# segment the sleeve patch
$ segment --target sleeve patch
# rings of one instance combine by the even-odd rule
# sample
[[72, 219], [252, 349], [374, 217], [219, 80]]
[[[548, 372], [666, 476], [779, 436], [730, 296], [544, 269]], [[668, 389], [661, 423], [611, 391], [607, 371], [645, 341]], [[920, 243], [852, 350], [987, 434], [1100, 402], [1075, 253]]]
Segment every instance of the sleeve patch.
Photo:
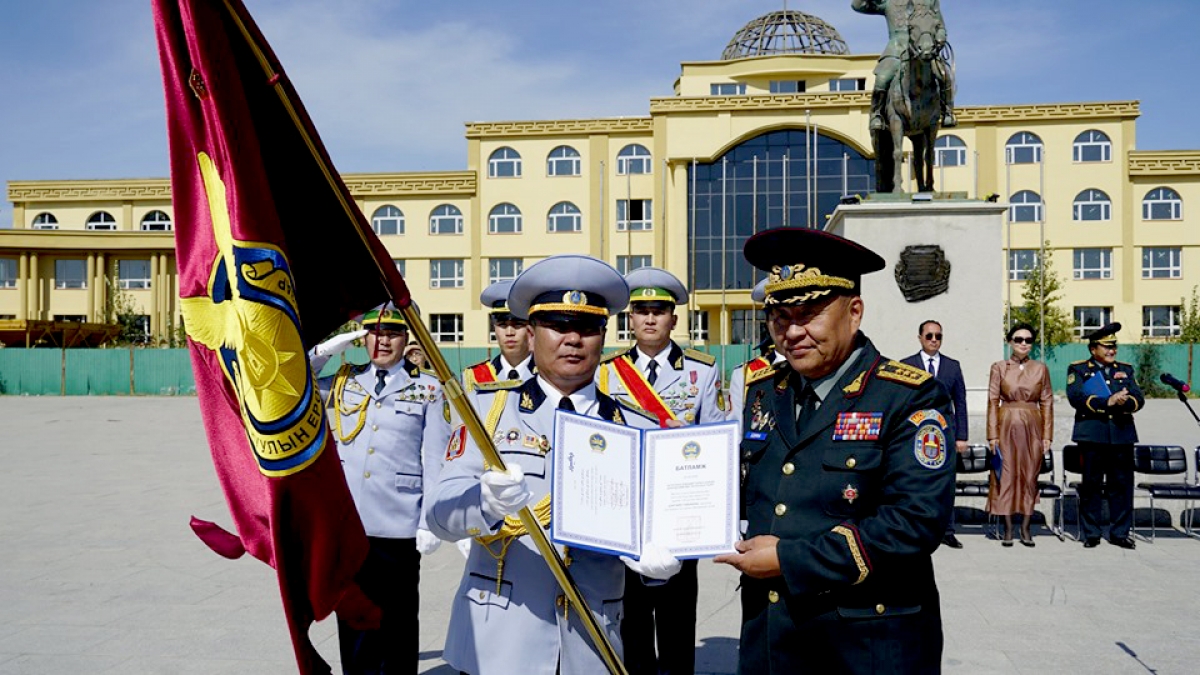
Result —
[[940, 425], [943, 429], [947, 427], [948, 423], [946, 419], [939, 411], [932, 409], [927, 409], [916, 412], [908, 418], [909, 422], [918, 427], [925, 421], [935, 422]]
[[928, 469], [934, 470], [942, 468], [946, 464], [947, 454], [946, 449], [947, 443], [942, 425], [931, 422], [918, 427], [914, 440], [914, 454], [919, 464]]
[[465, 443], [466, 429], [465, 425], [461, 425], [453, 431], [449, 439], [445, 457], [445, 461], [451, 461], [460, 457], [464, 454], [465, 448]]

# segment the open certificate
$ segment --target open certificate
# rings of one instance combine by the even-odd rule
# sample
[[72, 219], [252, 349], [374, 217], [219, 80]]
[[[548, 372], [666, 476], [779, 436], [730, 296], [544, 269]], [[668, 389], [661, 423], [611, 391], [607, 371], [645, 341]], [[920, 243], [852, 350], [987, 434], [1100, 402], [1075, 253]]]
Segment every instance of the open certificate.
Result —
[[643, 431], [603, 420], [561, 411], [556, 413], [552, 465], [551, 535], [554, 542], [639, 558], [642, 541], [655, 541], [680, 559], [706, 557], [733, 551], [738, 537], [738, 435], [736, 422]]

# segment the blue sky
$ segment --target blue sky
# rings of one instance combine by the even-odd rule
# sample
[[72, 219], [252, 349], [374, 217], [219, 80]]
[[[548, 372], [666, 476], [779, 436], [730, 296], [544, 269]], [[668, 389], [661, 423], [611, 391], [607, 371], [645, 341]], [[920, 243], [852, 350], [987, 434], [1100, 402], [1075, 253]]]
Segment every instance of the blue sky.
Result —
[[[623, 0], [487, 2], [472, 0], [244, 0], [291, 76], [340, 172], [457, 170], [465, 167], [464, 121], [648, 115], [648, 98], [670, 95], [681, 61], [716, 60], [731, 36], [748, 20], [783, 6], [782, 0]], [[0, 48], [0, 180], [156, 177], [168, 175], [161, 85], [149, 0], [5, 0], [0, 3], [0, 22], [6, 29]], [[1200, 129], [1186, 113], [1198, 108], [1200, 6], [1193, 0], [1050, 0], [941, 0], [958, 65], [960, 103], [969, 105], [1138, 99], [1142, 105], [1137, 144], [1140, 149], [1200, 149]], [[853, 53], [878, 52], [886, 39], [883, 19], [853, 13], [849, 0], [790, 0], [789, 7], [819, 16], [839, 29]], [[11, 205], [0, 202], [0, 228], [11, 224]]]

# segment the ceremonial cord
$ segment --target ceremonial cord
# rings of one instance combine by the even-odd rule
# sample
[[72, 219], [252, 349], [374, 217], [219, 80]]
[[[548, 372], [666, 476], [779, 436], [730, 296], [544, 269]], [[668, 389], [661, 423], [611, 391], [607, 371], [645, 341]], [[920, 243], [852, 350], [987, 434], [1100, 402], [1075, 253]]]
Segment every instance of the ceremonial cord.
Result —
[[[333, 392], [335, 408], [337, 415], [335, 415], [335, 431], [340, 442], [346, 444], [351, 443], [365, 425], [366, 419], [366, 410], [370, 400], [370, 396], [364, 396], [361, 402], [354, 407], [349, 409], [344, 406], [344, 394], [345, 384], [349, 377], [351, 369], [350, 365], [343, 365], [338, 371], [333, 384]], [[349, 435], [344, 435], [342, 431], [342, 415], [351, 416], [358, 414], [356, 425]]]

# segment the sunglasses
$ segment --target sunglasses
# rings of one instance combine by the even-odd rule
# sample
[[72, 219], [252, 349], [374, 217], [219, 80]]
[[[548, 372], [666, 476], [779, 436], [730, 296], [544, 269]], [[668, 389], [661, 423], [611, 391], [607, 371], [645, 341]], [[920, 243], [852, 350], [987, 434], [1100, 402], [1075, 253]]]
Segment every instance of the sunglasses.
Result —
[[929, 340], [935, 340], [939, 341], [942, 340], [943, 334], [941, 333], [924, 333], [924, 339]]
[[1015, 344], [1027, 344], [1031, 345], [1034, 343], [1034, 339], [1030, 336], [1029, 338], [1017, 336], [1012, 338], [1011, 342]]

